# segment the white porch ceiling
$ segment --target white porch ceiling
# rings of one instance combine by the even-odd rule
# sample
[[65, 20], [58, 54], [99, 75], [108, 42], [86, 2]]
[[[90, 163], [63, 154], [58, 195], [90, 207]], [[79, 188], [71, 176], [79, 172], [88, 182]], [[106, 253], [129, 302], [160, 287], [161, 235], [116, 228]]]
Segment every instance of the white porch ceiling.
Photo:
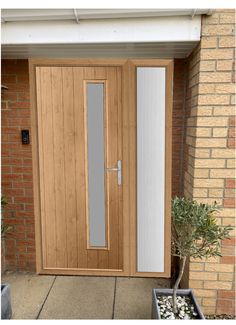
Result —
[[182, 58], [188, 56], [200, 40], [201, 30], [201, 13], [209, 14], [209, 10], [192, 9], [180, 10], [136, 10], [98, 10], [64, 9], [56, 10], [28, 9], [2, 10], [2, 56], [6, 58], [53, 57], [129, 57], [138, 58], [142, 57], [155, 58], [159, 57], [166, 58]]

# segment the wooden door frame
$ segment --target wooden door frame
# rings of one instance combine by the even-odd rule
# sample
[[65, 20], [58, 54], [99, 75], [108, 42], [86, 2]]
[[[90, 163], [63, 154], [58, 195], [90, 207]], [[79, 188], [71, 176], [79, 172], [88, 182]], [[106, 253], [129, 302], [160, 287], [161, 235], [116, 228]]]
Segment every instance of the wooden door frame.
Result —
[[[29, 59], [30, 94], [31, 110], [31, 128], [32, 150], [33, 174], [34, 205], [35, 221], [36, 263], [36, 272], [40, 274], [57, 274], [80, 275], [123, 276], [162, 277], [170, 277], [170, 251], [171, 193], [172, 131], [172, 89], [173, 67], [173, 60], [145, 59], [139, 60], [117, 59], [42, 59]], [[38, 124], [37, 117], [36, 86], [36, 67], [41, 66], [57, 66], [66, 67], [71, 66], [84, 67], [88, 66], [93, 67], [122, 67], [122, 123], [123, 177], [123, 228], [124, 232], [123, 243], [124, 270], [120, 271], [102, 270], [61, 269], [55, 270], [43, 268], [42, 257], [42, 237], [41, 228], [39, 166]], [[154, 272], [137, 272], [136, 267], [137, 262], [136, 253], [136, 229], [137, 225], [136, 218], [136, 66], [145, 66], [166, 67], [166, 119], [165, 170], [165, 259], [165, 271], [160, 273]]]

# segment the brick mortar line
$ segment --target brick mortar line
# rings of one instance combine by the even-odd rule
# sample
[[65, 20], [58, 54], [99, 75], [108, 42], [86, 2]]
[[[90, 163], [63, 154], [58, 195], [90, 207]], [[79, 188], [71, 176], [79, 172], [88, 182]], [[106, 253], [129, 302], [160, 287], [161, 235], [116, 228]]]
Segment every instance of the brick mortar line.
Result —
[[[231, 114], [215, 114], [213, 110], [221, 108], [220, 109], [224, 110], [224, 108], [233, 108], [234, 105], [228, 104], [230, 105], [224, 105], [226, 104], [221, 105], [215, 104], [213, 106], [209, 105], [195, 105], [192, 109], [197, 111], [193, 113], [197, 115], [192, 115], [187, 118], [187, 123], [194, 122], [194, 125], [189, 125], [186, 127], [196, 128], [200, 128], [202, 127], [207, 128], [205, 127], [212, 128], [227, 128], [227, 125], [221, 124], [223, 125], [201, 125], [197, 124], [199, 118], [215, 119], [220, 118], [230, 118], [235, 117]], [[198, 110], [201, 109], [208, 109], [209, 111], [212, 110], [211, 114], [207, 113], [204, 116], [204, 113], [199, 113], [198, 115]], [[193, 122], [192, 120], [193, 118]]]
[[[190, 82], [192, 81], [194, 77], [198, 76], [203, 73], [209, 74], [209, 75], [214, 73], [225, 74], [230, 74], [232, 73], [232, 69], [230, 70], [220, 70], [216, 69], [218, 70], [208, 71], [200, 71], [191, 77]], [[222, 81], [214, 82], [210, 81], [206, 82], [207, 81], [202, 81], [194, 82], [194, 84], [190, 86], [189, 85], [189, 90], [190, 89], [200, 84], [210, 84], [208, 83], [215, 84], [235, 84], [232, 81], [232, 80], [228, 81]], [[211, 60], [216, 62], [216, 63], [220, 60]], [[227, 61], [232, 61], [232, 59], [228, 59]], [[208, 61], [210, 60], [206, 60], [206, 62]]]
[[[212, 136], [201, 136], [197, 135], [187, 134], [186, 136], [193, 138], [196, 138], [201, 140], [202, 139], [207, 139], [222, 140], [229, 139], [233, 139], [236, 137], [220, 136], [222, 137]], [[204, 128], [204, 129], [208, 127], [199, 127], [198, 129]], [[6, 142], [9, 143], [14, 143], [12, 142]], [[220, 127], [218, 128], [222, 128], [224, 127]], [[209, 147], [205, 147], [203, 148], [207, 148]], [[223, 147], [218, 147], [220, 148], [221, 148]], [[210, 129], [212, 128], [207, 128]], [[217, 147], [213, 147], [216, 148], [217, 148]], [[210, 148], [212, 148], [211, 146]], [[225, 146], [224, 148], [226, 148]]]

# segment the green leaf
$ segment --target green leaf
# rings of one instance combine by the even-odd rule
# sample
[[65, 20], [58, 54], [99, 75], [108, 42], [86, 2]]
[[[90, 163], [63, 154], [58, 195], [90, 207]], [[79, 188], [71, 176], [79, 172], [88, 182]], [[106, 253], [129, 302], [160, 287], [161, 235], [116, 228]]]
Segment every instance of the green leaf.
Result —
[[189, 256], [201, 258], [219, 255], [220, 241], [223, 239], [230, 238], [229, 233], [233, 228], [230, 226], [222, 227], [216, 224], [215, 214], [220, 211], [215, 201], [213, 205], [198, 203], [193, 200], [182, 197], [174, 197], [172, 200], [172, 252], [177, 255], [184, 256]]

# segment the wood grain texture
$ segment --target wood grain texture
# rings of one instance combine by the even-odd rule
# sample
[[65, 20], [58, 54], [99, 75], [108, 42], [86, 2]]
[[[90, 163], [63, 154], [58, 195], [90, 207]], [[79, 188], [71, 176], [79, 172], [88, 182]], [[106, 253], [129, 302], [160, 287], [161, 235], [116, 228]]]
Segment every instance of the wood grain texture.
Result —
[[75, 67], [79, 66], [90, 67], [95, 66], [93, 67], [98, 67], [123, 66], [127, 61], [127, 59], [108, 59], [110, 58], [100, 59], [81, 59], [83, 58], [78, 59], [70, 58], [72, 59], [64, 58], [66, 59], [54, 58], [50, 59], [46, 58], [32, 58], [28, 61], [30, 61], [31, 66], [55, 66], [66, 67], [70, 66]]
[[40, 151], [42, 152], [43, 160], [41, 168], [41, 176], [44, 187], [41, 190], [41, 197], [44, 196], [44, 209], [43, 220], [46, 245], [46, 266], [56, 267], [56, 230], [55, 197], [55, 188], [54, 165], [54, 157], [53, 153], [54, 149], [53, 129], [52, 98], [51, 73], [51, 68], [47, 67], [40, 71], [41, 82], [40, 87], [42, 92], [38, 95], [41, 97], [41, 111], [39, 115], [39, 126], [41, 129], [41, 142]]
[[62, 69], [59, 67], [52, 67], [51, 70], [52, 96], [52, 105], [51, 109], [53, 114], [53, 121], [54, 125], [53, 130], [53, 135], [52, 135], [54, 143], [53, 153], [54, 159], [54, 169], [55, 189], [54, 187], [55, 195], [55, 199], [56, 227], [56, 251], [57, 267], [67, 267], [67, 254], [66, 211], [66, 198], [64, 188], [65, 190], [65, 152], [64, 129], [64, 118], [63, 111], [64, 107], [63, 100], [63, 80]]
[[136, 246], [137, 248], [136, 241], [136, 209], [137, 203], [136, 192], [136, 154], [137, 150], [136, 139], [137, 132], [136, 125], [137, 125], [136, 120], [136, 87], [135, 89], [136, 81], [136, 73], [135, 66], [131, 60], [128, 65], [129, 94], [128, 98], [129, 106], [129, 123], [128, 127], [129, 131], [129, 195], [130, 199], [129, 203], [130, 213], [130, 236], [129, 240], [130, 248], [130, 271], [131, 275], [136, 275]]
[[[116, 83], [117, 77], [116, 72], [116, 68], [107, 68], [108, 90], [108, 108], [106, 117], [107, 123], [106, 125], [107, 129], [107, 153], [106, 168], [117, 167], [118, 153], [118, 115], [117, 94]], [[107, 198], [109, 221], [110, 242], [109, 263], [109, 268], [116, 269], [118, 268], [118, 198], [117, 172], [108, 172], [106, 176], [107, 178], [107, 192], [108, 196]]]
[[122, 189], [123, 193], [122, 198], [122, 206], [123, 214], [122, 212], [123, 222], [123, 269], [125, 275], [131, 275], [131, 266], [130, 237], [131, 235], [130, 220], [130, 172], [131, 168], [130, 163], [130, 101], [129, 103], [130, 93], [129, 62], [127, 61], [122, 68], [122, 74], [121, 78], [122, 82], [122, 141], [122, 155], [123, 159], [122, 168], [122, 179], [123, 177]]
[[39, 165], [39, 153], [38, 136], [39, 138], [38, 130], [38, 126], [37, 103], [40, 108], [41, 102], [39, 98], [37, 102], [37, 92], [40, 91], [40, 77], [38, 73], [36, 76], [36, 67], [29, 62], [30, 93], [31, 113], [31, 130], [32, 152], [33, 176], [34, 203], [35, 223], [35, 230], [36, 252], [36, 271], [37, 273], [41, 272], [43, 263], [42, 248], [41, 244], [43, 239], [42, 240], [41, 228], [42, 230], [41, 209], [40, 184]]
[[[118, 160], [121, 160], [123, 165], [122, 143], [121, 138], [122, 140], [122, 129], [123, 131], [122, 124], [122, 96], [120, 95], [122, 91], [122, 74], [121, 69], [117, 67], [116, 70], [117, 80], [116, 84], [117, 94], [118, 92], [117, 101], [117, 144], [118, 142], [117, 154]], [[118, 208], [117, 206], [118, 214], [118, 232], [117, 230], [118, 236], [118, 269], [122, 269], [123, 267], [123, 247], [124, 243], [123, 224], [124, 224], [123, 217], [123, 186], [118, 186]], [[123, 175], [122, 176], [122, 184], [123, 182]]]
[[65, 182], [65, 190], [66, 212], [66, 226], [67, 248], [67, 267], [76, 267], [78, 263], [77, 262], [77, 218], [76, 213], [77, 187], [75, 181], [75, 142], [74, 103], [74, 99], [73, 76], [72, 67], [64, 67], [62, 70], [62, 80], [63, 108], [64, 130], [64, 139], [65, 175], [66, 173]]
[[88, 237], [88, 211], [89, 197], [86, 198], [87, 188], [86, 182], [87, 172], [86, 110], [85, 109], [86, 97], [84, 85], [84, 80], [94, 80], [94, 82], [102, 82], [106, 85], [104, 107], [106, 118], [105, 124], [106, 146], [105, 167], [115, 167], [118, 159], [122, 159], [123, 150], [122, 145], [122, 68], [114, 66], [110, 67], [60, 66], [49, 65], [37, 67], [36, 62], [30, 61], [34, 84], [32, 91], [32, 101], [35, 101], [35, 114], [32, 122], [35, 126], [35, 139], [38, 149], [35, 154], [35, 177], [38, 182], [38, 200], [39, 204], [37, 216], [38, 220], [37, 225], [38, 261], [37, 272], [46, 274], [66, 270], [72, 274], [94, 274], [93, 270], [101, 270], [101, 274], [106, 274], [110, 270], [116, 274], [127, 274], [127, 269], [124, 265], [123, 222], [122, 186], [118, 188], [116, 173], [107, 173], [107, 234], [108, 250], [93, 247], [91, 249], [87, 247]]
[[73, 67], [74, 90], [75, 120], [75, 125], [77, 125], [77, 128], [75, 128], [75, 157], [76, 171], [75, 176], [77, 187], [77, 201], [76, 199], [77, 208], [76, 212], [77, 218], [77, 226], [78, 236], [77, 240], [78, 252], [78, 268], [87, 268], [87, 242], [86, 213], [86, 154], [85, 131], [84, 108], [84, 90], [83, 86], [84, 74], [84, 69], [81, 67]]

